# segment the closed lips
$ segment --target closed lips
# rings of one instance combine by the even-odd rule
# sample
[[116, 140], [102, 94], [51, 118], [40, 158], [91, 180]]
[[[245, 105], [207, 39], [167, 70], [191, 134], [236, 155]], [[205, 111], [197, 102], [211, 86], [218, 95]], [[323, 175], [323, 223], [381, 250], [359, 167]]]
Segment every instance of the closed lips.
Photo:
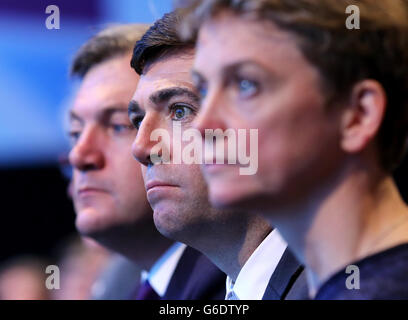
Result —
[[175, 187], [177, 186], [168, 183], [156, 181], [150, 181], [152, 182], [148, 182], [145, 187], [147, 191], [155, 187]]

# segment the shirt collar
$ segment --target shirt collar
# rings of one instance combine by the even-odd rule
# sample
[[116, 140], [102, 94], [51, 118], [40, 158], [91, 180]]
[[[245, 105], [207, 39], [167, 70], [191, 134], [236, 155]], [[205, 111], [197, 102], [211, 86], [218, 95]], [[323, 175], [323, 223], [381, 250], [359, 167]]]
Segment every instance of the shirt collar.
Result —
[[226, 288], [227, 292], [226, 297], [231, 296], [231, 291], [241, 300], [261, 300], [265, 292], [271, 277], [283, 255], [284, 251], [286, 250], [287, 244], [282, 238], [278, 231], [275, 228], [261, 243], [252, 254], [241, 269], [235, 282], [229, 277], [227, 277]]
[[169, 282], [172, 277], [178, 263], [187, 245], [180, 243], [175, 243], [161, 256], [153, 266], [147, 276], [149, 283], [159, 296], [163, 297], [167, 289]]

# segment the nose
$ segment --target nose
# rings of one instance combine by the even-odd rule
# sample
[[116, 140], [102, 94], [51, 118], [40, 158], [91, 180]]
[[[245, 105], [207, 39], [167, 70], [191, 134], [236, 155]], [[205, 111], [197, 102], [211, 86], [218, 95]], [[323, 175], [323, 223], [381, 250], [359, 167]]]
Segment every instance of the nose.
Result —
[[[146, 115], [141, 123], [134, 141], [132, 145], [132, 154], [137, 161], [146, 166], [153, 164], [152, 157], [152, 149], [158, 142], [152, 138], [151, 140], [152, 133], [155, 129], [159, 129], [158, 125], [158, 121], [154, 115]], [[166, 148], [162, 138], [161, 147]], [[157, 152], [156, 147], [153, 151]], [[162, 154], [156, 154], [160, 157]], [[161, 149], [161, 153], [164, 152]]]
[[84, 129], [75, 145], [71, 150], [69, 154], [69, 161], [72, 166], [77, 169], [81, 171], [95, 170], [102, 169], [105, 165], [105, 160], [103, 150], [101, 147], [101, 137], [99, 137], [100, 134], [97, 129], [93, 127]]
[[211, 92], [209, 91], [206, 97], [202, 100], [201, 105], [200, 111], [194, 120], [192, 126], [198, 130], [199, 130], [202, 136], [205, 137], [205, 129], [220, 129], [225, 130], [225, 124], [224, 120], [222, 116], [223, 109], [223, 105], [221, 101], [222, 97], [221, 92]]

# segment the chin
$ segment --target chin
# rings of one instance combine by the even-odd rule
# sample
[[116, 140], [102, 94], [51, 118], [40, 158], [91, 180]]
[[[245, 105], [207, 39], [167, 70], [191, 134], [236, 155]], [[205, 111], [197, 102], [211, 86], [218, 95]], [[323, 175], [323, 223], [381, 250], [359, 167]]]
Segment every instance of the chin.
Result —
[[78, 231], [81, 235], [92, 237], [108, 228], [109, 224], [106, 218], [106, 214], [96, 208], [92, 207], [88, 207], [77, 211], [76, 222], [75, 220], [76, 227]]
[[177, 241], [183, 242], [184, 237], [182, 236], [186, 234], [188, 227], [187, 218], [183, 214], [183, 210], [179, 209], [179, 210], [174, 209], [174, 207], [169, 204], [163, 204], [154, 208], [153, 217], [154, 223], [157, 229], [161, 234], [167, 238]]

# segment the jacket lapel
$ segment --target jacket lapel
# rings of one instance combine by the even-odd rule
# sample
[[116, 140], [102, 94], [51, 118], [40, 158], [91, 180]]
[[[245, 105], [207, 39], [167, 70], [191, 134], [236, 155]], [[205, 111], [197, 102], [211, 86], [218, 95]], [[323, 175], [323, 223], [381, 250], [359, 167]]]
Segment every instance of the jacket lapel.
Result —
[[262, 299], [265, 300], [284, 300], [288, 298], [291, 299], [307, 299], [307, 285], [303, 267], [297, 260], [289, 249], [287, 248], [281, 258], [272, 276], [271, 277], [264, 295]]

